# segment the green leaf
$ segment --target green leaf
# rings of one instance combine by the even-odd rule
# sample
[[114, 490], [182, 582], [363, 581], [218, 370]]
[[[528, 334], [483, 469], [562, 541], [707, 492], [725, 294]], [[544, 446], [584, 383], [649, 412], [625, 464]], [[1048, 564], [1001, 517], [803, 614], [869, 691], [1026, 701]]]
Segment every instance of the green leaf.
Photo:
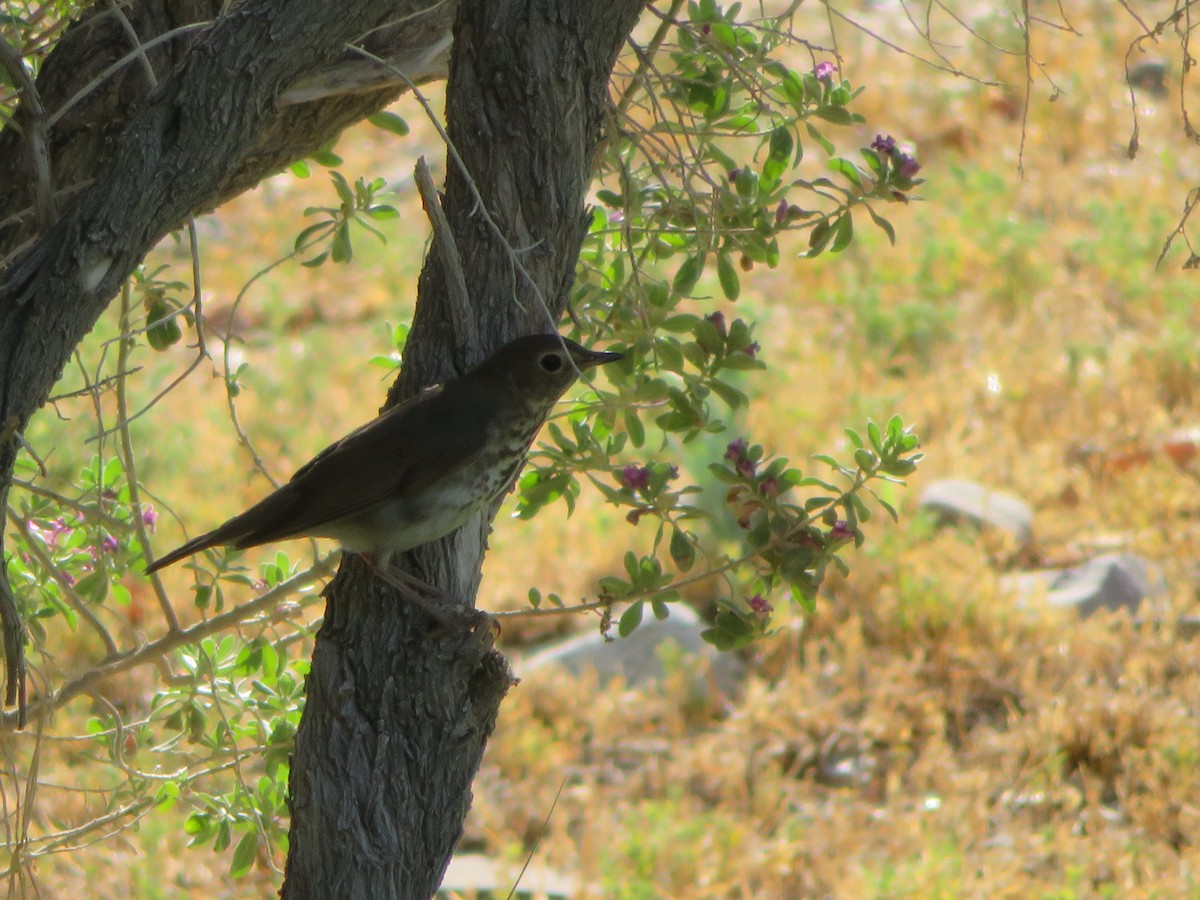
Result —
[[888, 238], [892, 246], [895, 246], [896, 240], [896, 236], [894, 228], [889, 221], [878, 214], [868, 205], [864, 204], [867, 211], [876, 226], [880, 228]]
[[717, 614], [715, 621], [716, 626], [723, 632], [735, 638], [752, 635], [751, 625], [739, 616], [729, 611], [722, 611]]
[[855, 116], [843, 107], [837, 106], [823, 106], [814, 111], [817, 116], [829, 122], [839, 125], [849, 125], [855, 123]]
[[829, 249], [831, 253], [835, 253], [840, 252], [850, 245], [853, 239], [853, 222], [851, 214], [848, 210], [838, 219], [835, 228], [835, 236], [832, 244]]
[[329, 168], [342, 164], [343, 160], [340, 156], [327, 147], [310, 154], [310, 158], [324, 167]]
[[793, 136], [789, 127], [781, 125], [772, 132], [769, 142], [769, 157], [784, 162], [790, 161], [795, 143]]
[[740, 279], [736, 269], [726, 253], [719, 253], [717, 259], [718, 278], [726, 298], [732, 301], [736, 301], [740, 294]]
[[765, 368], [765, 364], [761, 361], [751, 356], [747, 353], [739, 352], [734, 352], [720, 361], [720, 369], [728, 369], [737, 371], [760, 370]]
[[146, 333], [147, 341], [154, 350], [163, 351], [178, 342], [182, 337], [182, 332], [178, 322], [178, 317], [172, 314], [176, 311], [165, 298], [160, 296], [152, 302], [147, 317], [148, 326]]
[[344, 176], [339, 171], [334, 171], [330, 173], [332, 182], [339, 199], [344, 206], [351, 207], [355, 206], [355, 193]]
[[672, 283], [673, 291], [682, 296], [689, 296], [703, 272], [705, 261], [705, 255], [701, 253], [689, 257], [682, 263], [677, 271]]
[[632, 408], [627, 408], [624, 413], [623, 417], [626, 430], [629, 436], [630, 443], [636, 448], [641, 448], [645, 442], [645, 428], [636, 410]]
[[731, 409], [736, 410], [746, 406], [749, 402], [749, 398], [745, 393], [722, 381], [715, 380], [708, 382], [708, 387], [728, 405]]
[[830, 170], [840, 174], [856, 186], [861, 186], [861, 179], [859, 171], [856, 166], [848, 160], [840, 157], [836, 157], [829, 160], [827, 165]]
[[342, 263], [349, 262], [353, 257], [353, 252], [348, 223], [340, 223], [335, 232], [331, 249], [331, 258], [336, 263]]
[[640, 624], [642, 620], [644, 612], [644, 601], [638, 600], [629, 606], [621, 616], [618, 625], [618, 632], [621, 637], [626, 637], [634, 631]]
[[809, 239], [809, 248], [808, 255], [813, 256], [820, 254], [832, 236], [832, 227], [829, 218], [823, 218], [814, 225], [810, 232]]
[[408, 135], [410, 131], [409, 127], [403, 118], [396, 114], [384, 110], [368, 117], [367, 121], [376, 127], [402, 137]]
[[108, 581], [107, 574], [101, 571], [91, 573], [79, 580], [74, 589], [77, 594], [94, 604], [103, 603], [108, 593]]
[[874, 470], [879, 461], [878, 456], [873, 452], [865, 448], [859, 448], [855, 450], [854, 457], [855, 463], [861, 470], [869, 472]]
[[882, 453], [883, 448], [882, 443], [882, 434], [878, 425], [872, 420], [868, 420], [867, 427], [867, 434], [872, 446], [877, 453]]
[[806, 127], [809, 134], [818, 144], [820, 144], [825, 153], [832, 155], [835, 151], [834, 145], [827, 139], [810, 123], [806, 122]]
[[695, 563], [695, 547], [681, 528], [675, 528], [672, 534], [669, 548], [672, 559], [681, 572], [688, 572]]
[[238, 842], [233, 852], [229, 872], [234, 877], [241, 877], [248, 873], [257, 856], [258, 844], [258, 833], [254, 830], [249, 830]]

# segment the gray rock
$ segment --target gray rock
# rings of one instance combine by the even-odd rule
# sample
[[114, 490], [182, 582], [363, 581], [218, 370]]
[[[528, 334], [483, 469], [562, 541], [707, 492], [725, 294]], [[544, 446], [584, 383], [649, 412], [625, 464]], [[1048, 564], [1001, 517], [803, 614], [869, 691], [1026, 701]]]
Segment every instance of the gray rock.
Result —
[[975, 482], [956, 479], [941, 479], [926, 486], [919, 497], [919, 507], [932, 511], [942, 524], [969, 524], [979, 527], [989, 527], [1011, 534], [1023, 548], [1032, 541], [1033, 512], [1031, 507], [1018, 497], [990, 489]]
[[1168, 83], [1169, 69], [1168, 63], [1161, 59], [1148, 59], [1129, 67], [1127, 78], [1128, 82], [1132, 87], [1143, 90], [1157, 97], [1168, 97], [1171, 89]]
[[615, 640], [607, 641], [594, 629], [532, 652], [513, 662], [517, 674], [523, 676], [555, 664], [576, 674], [593, 668], [602, 684], [621, 674], [629, 686], [640, 686], [661, 680], [667, 675], [669, 662], [682, 656], [687, 670], [694, 680], [693, 686], [699, 694], [705, 694], [712, 685], [728, 698], [739, 692], [746, 673], [745, 663], [736, 655], [718, 651], [699, 636], [706, 626], [689, 606], [677, 603], [670, 605], [670, 616], [660, 621], [648, 612], [637, 629], [626, 638], [615, 637], [615, 626], [612, 632]]
[[492, 897], [505, 897], [511, 894], [515, 897], [566, 898], [578, 896], [580, 891], [579, 879], [533, 863], [522, 873], [522, 862], [494, 859], [478, 853], [454, 854], [449, 864], [437, 896], [448, 896], [447, 892], [468, 893]]
[[1113, 553], [1099, 556], [1077, 566], [1065, 569], [1030, 572], [1009, 576], [1001, 580], [1001, 587], [1015, 594], [1018, 602], [1024, 605], [1043, 600], [1051, 606], [1061, 608], [1074, 607], [1081, 616], [1087, 616], [1100, 609], [1136, 611], [1144, 599], [1165, 594], [1167, 585], [1157, 564], [1131, 554]]

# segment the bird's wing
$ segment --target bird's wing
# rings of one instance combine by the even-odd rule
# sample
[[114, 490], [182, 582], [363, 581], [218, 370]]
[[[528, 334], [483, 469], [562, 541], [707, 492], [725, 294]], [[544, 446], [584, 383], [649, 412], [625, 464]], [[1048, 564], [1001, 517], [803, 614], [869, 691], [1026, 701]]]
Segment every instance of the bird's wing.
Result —
[[495, 414], [494, 404], [485, 403], [471, 391], [454, 390], [443, 402], [431, 402], [445, 389], [435, 389], [424, 393], [374, 419], [321, 452], [299, 470], [287, 484], [214, 532], [237, 531], [213, 543], [232, 542], [238, 549], [317, 532], [321, 525], [364, 511], [390, 497], [415, 493], [473, 463], [485, 449]]

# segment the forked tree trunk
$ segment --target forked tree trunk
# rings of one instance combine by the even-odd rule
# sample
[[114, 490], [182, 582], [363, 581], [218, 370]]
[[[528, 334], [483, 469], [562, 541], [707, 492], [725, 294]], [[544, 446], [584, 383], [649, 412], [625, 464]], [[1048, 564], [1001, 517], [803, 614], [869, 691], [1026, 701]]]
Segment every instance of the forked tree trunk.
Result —
[[[422, 46], [446, 32], [454, 0], [355, 0], [339, 4], [316, 0], [246, 0], [232, 5], [214, 0], [136, 0], [125, 13], [144, 45], [168, 30], [216, 16], [202, 27], [179, 34], [99, 83], [92, 79], [131, 48], [111, 4], [101, 1], [94, 12], [69, 29], [46, 62], [36, 83], [46, 115], [65, 114], [48, 128], [51, 182], [45, 194], [53, 213], [49, 221], [36, 221], [29, 135], [35, 131], [28, 102], [20, 106], [13, 124], [0, 131], [0, 509], [4, 508], [22, 433], [30, 418], [45, 401], [71, 355], [145, 254], [167, 233], [332, 138], [348, 124], [379, 108], [400, 91], [397, 80], [345, 97], [327, 94], [312, 102], [294, 102], [297, 90], [342, 81], [341, 75], [363, 63], [346, 45], [370, 33], [373, 50], [398, 62], [422, 58]], [[16, 607], [4, 570], [0, 566], [0, 617], [3, 621], [7, 671], [6, 704], [14, 702], [21, 646]], [[142, 61], [152, 69], [156, 86], [152, 89]], [[3, 717], [10, 728], [17, 722], [11, 711]]]
[[[463, 164], [449, 158], [444, 205], [470, 296], [469, 334], [448, 293], [446, 273], [435, 245], [422, 272], [416, 317], [394, 399], [413, 394], [420, 386], [462, 371], [514, 336], [551, 329], [563, 313], [588, 220], [584, 202], [615, 56], [642, 9], [642, 0], [462, 0], [456, 24], [447, 99], [449, 133]], [[491, 648], [490, 633], [438, 633], [425, 617], [350, 559], [326, 590], [327, 614], [317, 640], [291, 776], [292, 823], [284, 898], [428, 898], [438, 887], [470, 803], [470, 787], [512, 676], [503, 658]], [[409, 554], [411, 571], [460, 598], [474, 598], [493, 510], [447, 539]]]
[[[217, 16], [214, 22], [182, 33], [147, 55], [157, 87], [135, 66], [96, 87], [49, 131], [54, 209], [50, 221], [35, 221], [26, 142], [10, 126], [0, 136], [0, 508], [5, 502], [22, 430], [45, 399], [67, 360], [146, 252], [189, 216], [214, 207], [380, 106], [401, 89], [345, 47], [365, 34], [372, 51], [406, 68], [443, 34], [457, 3], [416, 0], [246, 0], [232, 5], [211, 0], [133, 0], [124, 10], [143, 44], [171, 29]], [[428, 259], [397, 396], [461, 370], [515, 335], [553, 328], [564, 307], [586, 222], [583, 202], [614, 58], [642, 8], [642, 0], [471, 0], [459, 17], [449, 98], [450, 132], [471, 179], [451, 161], [444, 202], [472, 301], [467, 317], [448, 302], [445, 274], [436, 255]], [[351, 562], [328, 588], [328, 614], [316, 646], [307, 707], [293, 763], [294, 818], [284, 893], [290, 898], [428, 897], [436, 887], [461, 829], [475, 772], [511, 675], [485, 634], [434, 635], [393, 593]], [[89, 82], [96, 67], [122, 55], [123, 26], [102, 10], [57, 47], [37, 81], [49, 113]], [[466, 599], [476, 593], [490, 515], [410, 557], [419, 575]], [[0, 568], [0, 604], [12, 596]]]

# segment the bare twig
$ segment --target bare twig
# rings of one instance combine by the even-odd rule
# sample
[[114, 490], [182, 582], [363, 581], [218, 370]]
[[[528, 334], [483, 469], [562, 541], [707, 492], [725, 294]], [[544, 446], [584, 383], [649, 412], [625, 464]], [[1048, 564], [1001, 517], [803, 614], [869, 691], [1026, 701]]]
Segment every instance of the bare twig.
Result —
[[[128, 400], [128, 383], [126, 377], [119, 377], [116, 384], [117, 412], [117, 428], [129, 496], [129, 502], [133, 512], [133, 523], [143, 555], [147, 559], [151, 558], [151, 543], [142, 514], [142, 508], [137, 472], [137, 465], [130, 428]], [[133, 342], [127, 333], [130, 322], [131, 284], [127, 279], [120, 293], [120, 307], [119, 330], [123, 336], [118, 345], [117, 371], [122, 374], [126, 371]], [[180, 627], [178, 619], [160, 578], [154, 576], [150, 582], [169, 632], [177, 631]]]
[[53, 113], [49, 117], [46, 124], [47, 128], [51, 128], [74, 106], [89, 95], [93, 90], [126, 65], [135, 60], [144, 57], [145, 52], [160, 44], [182, 35], [206, 29], [211, 25], [211, 20], [185, 25], [172, 29], [143, 43], [137, 49], [126, 54], [107, 67], [78, 91]]
[[53, 223], [56, 213], [52, 185], [48, 132], [49, 126], [40, 96], [19, 52], [0, 36], [0, 62], [21, 92], [23, 109], [28, 112], [24, 132], [35, 174], [35, 205], [38, 227], [44, 231]]
[[63, 494], [22, 479], [12, 478], [12, 485], [30, 493], [51, 500], [58, 505], [72, 509], [114, 531], [123, 531], [129, 528], [129, 523], [108, 514], [93, 504], [89, 504], [70, 498]]
[[470, 346], [476, 346], [475, 323], [470, 296], [462, 267], [460, 255], [425, 158], [420, 156], [414, 170], [414, 180], [434, 233], [434, 246], [438, 253], [446, 278], [450, 303], [449, 312], [455, 332]]
[[107, 4], [110, 11], [120, 22], [136, 52], [151, 89], [157, 87], [158, 82], [145, 50], [136, 32], [117, 0], [108, 0]]

